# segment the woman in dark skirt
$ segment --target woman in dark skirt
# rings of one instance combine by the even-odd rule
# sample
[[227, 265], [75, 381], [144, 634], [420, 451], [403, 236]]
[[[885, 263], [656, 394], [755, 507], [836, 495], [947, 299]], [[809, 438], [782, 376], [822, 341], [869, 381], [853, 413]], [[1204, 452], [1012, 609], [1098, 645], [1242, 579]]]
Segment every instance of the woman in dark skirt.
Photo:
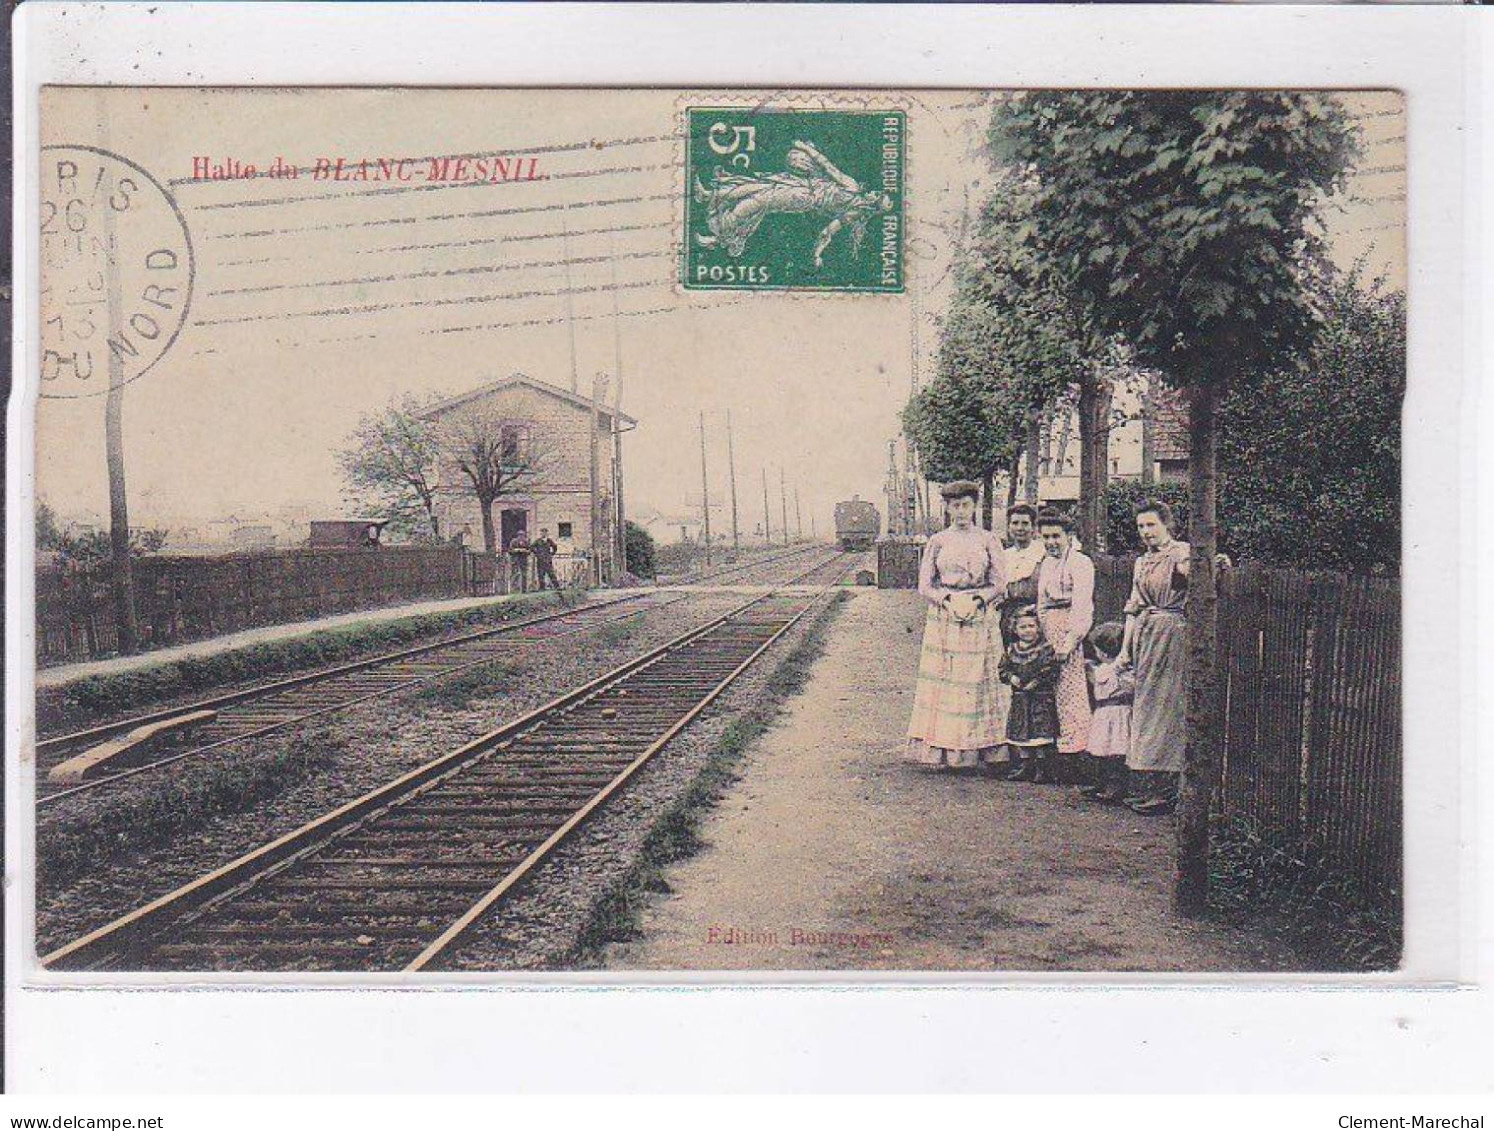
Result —
[[1051, 645], [1042, 638], [1037, 612], [1030, 607], [1016, 613], [1011, 620], [1015, 638], [999, 665], [999, 678], [1012, 689], [1006, 734], [1013, 760], [1020, 764], [1007, 775], [1007, 781], [1055, 781], [1055, 761], [1059, 727], [1056, 692], [1061, 666]]
[[1165, 503], [1145, 503], [1136, 513], [1138, 532], [1147, 549], [1135, 562], [1131, 595], [1123, 608], [1126, 615], [1120, 663], [1135, 670], [1135, 691], [1132, 712], [1131, 748], [1127, 763], [1137, 794], [1130, 807], [1144, 816], [1170, 815], [1176, 807], [1179, 775], [1183, 767], [1186, 742], [1187, 663], [1186, 644], [1186, 603], [1188, 591], [1189, 545], [1173, 538], [1170, 528], [1174, 517]]

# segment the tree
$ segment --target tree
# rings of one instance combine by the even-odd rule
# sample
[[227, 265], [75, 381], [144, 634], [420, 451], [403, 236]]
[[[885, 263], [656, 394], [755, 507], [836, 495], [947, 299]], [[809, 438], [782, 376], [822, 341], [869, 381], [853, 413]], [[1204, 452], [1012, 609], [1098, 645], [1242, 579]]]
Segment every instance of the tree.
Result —
[[1041, 415], [1062, 398], [1083, 367], [1079, 346], [1053, 295], [1033, 283], [1021, 264], [1026, 254], [1017, 237], [1024, 204], [1020, 185], [1015, 183], [992, 196], [984, 207], [971, 248], [963, 250], [957, 268], [955, 294], [942, 326], [936, 378], [915, 396], [903, 414], [905, 431], [921, 455], [925, 474], [936, 482], [965, 477], [983, 482], [983, 525], [991, 527], [995, 473], [1014, 468], [1022, 450], [1035, 457], [1033, 434]]
[[495, 501], [528, 492], [543, 482], [556, 454], [547, 434], [535, 430], [528, 422], [507, 417], [494, 406], [479, 401], [463, 405], [439, 416], [427, 416], [442, 467], [454, 472], [478, 502], [485, 549], [490, 554], [500, 550], [492, 511]]
[[1056, 91], [1027, 93], [995, 108], [989, 137], [995, 156], [1034, 177], [1033, 245], [1081, 298], [1094, 321], [1124, 335], [1139, 360], [1188, 393], [1190, 424], [1190, 560], [1188, 738], [1179, 817], [1176, 905], [1187, 914], [1203, 910], [1207, 893], [1208, 805], [1218, 777], [1216, 527], [1217, 413], [1226, 390], [1304, 355], [1318, 321], [1300, 271], [1321, 245], [1312, 223], [1323, 199], [1340, 188], [1356, 147], [1341, 104], [1328, 94], [1271, 91]]
[[1033, 222], [1036, 183], [1027, 172], [1008, 168], [981, 211], [969, 272], [971, 297], [987, 306], [1002, 324], [1002, 364], [1028, 376], [1009, 412], [1022, 414], [1026, 422], [1027, 492], [1029, 501], [1037, 501], [1038, 442], [1044, 417], [1073, 409], [1078, 420], [1080, 447], [1078, 534], [1086, 546], [1099, 547], [1114, 376], [1120, 366], [1119, 343], [1090, 314], [1081, 296], [1074, 294], [1041, 245], [1041, 231]]
[[625, 567], [628, 573], [640, 578], [655, 577], [657, 573], [655, 541], [650, 533], [633, 521], [629, 520], [625, 522]]
[[424, 526], [432, 541], [439, 541], [440, 533], [436, 504], [438, 489], [437, 474], [439, 451], [434, 428], [420, 413], [427, 403], [408, 394], [379, 414], [363, 416], [338, 455], [351, 501], [365, 514], [385, 518], [395, 530], [407, 533]]

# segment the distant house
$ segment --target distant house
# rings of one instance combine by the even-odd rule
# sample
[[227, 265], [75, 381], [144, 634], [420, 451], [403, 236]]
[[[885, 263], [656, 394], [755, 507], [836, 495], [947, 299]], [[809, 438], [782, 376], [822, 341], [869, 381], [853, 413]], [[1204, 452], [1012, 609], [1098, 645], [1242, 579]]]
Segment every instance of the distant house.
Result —
[[1188, 413], [1183, 394], [1159, 381], [1152, 381], [1143, 399], [1143, 461], [1150, 464], [1154, 481], [1187, 483], [1189, 458]]
[[[505, 549], [521, 531], [532, 540], [543, 527], [557, 541], [584, 553], [592, 551], [592, 503], [598, 516], [597, 542], [604, 552], [611, 548], [617, 513], [615, 498], [614, 430], [632, 427], [634, 419], [601, 406], [596, 424], [597, 498], [591, 498], [592, 400], [518, 372], [442, 402], [422, 412], [422, 418], [457, 431], [480, 429], [493, 436], [516, 469], [533, 465], [536, 474], [517, 478], [514, 491], [494, 501], [492, 520], [499, 549]], [[466, 530], [468, 544], [481, 549], [483, 524], [479, 504], [470, 482], [455, 462], [445, 457], [436, 475], [440, 486], [437, 514], [441, 530], [455, 536]]]
[[229, 541], [235, 550], [258, 550], [273, 549], [276, 543], [273, 529], [268, 524], [250, 524], [236, 527], [230, 532]]
[[[668, 514], [656, 510], [634, 516], [634, 521], [657, 542], [663, 544], [697, 542], [704, 540], [703, 521], [700, 513], [684, 514]], [[719, 532], [713, 531], [713, 544], [720, 536]]]

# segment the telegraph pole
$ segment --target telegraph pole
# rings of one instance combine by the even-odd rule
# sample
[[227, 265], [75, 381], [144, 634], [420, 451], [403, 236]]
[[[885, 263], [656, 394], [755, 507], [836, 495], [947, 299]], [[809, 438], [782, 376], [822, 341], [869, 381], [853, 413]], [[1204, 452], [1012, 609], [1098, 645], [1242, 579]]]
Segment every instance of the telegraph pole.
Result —
[[703, 523], [706, 552], [705, 560], [707, 566], [712, 564], [709, 496], [707, 474], [706, 447], [704, 419], [704, 414], [702, 410], [699, 417], [700, 423], [702, 494]]
[[789, 531], [787, 521], [786, 490], [784, 469], [780, 466], [780, 489], [783, 542], [786, 547], [789, 543]]
[[614, 539], [617, 570], [627, 569], [626, 546], [626, 526], [623, 491], [621, 401], [623, 373], [615, 248], [608, 247], [611, 252], [613, 317], [616, 386], [614, 393], [612, 423], [613, 496], [615, 520]]
[[733, 439], [730, 410], [726, 414], [729, 466], [729, 472], [732, 524], [733, 544], [734, 551], [740, 551], [737, 486], [735, 472]]
[[590, 554], [593, 565], [593, 583], [599, 586], [602, 582], [602, 549], [599, 543], [600, 530], [598, 497], [600, 481], [599, 448], [601, 386], [602, 378], [600, 374], [594, 376], [591, 401], [591, 419], [589, 453], [589, 508]]
[[764, 504], [764, 535], [766, 543], [771, 546], [771, 527], [770, 520], [771, 514], [767, 475], [765, 466], [762, 471], [763, 496]]
[[803, 541], [802, 514], [800, 504], [800, 497], [797, 482], [794, 493], [796, 521], [796, 529], [798, 540]]

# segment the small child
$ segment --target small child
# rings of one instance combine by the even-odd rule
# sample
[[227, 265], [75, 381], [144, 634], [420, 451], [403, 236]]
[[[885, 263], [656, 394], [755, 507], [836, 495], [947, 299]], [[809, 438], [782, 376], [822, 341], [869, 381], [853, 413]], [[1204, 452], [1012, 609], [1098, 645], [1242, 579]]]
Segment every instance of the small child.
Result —
[[1118, 804], [1126, 797], [1128, 785], [1126, 759], [1129, 753], [1131, 734], [1131, 709], [1135, 684], [1134, 675], [1129, 669], [1121, 669], [1116, 662], [1122, 645], [1124, 630], [1120, 624], [1112, 622], [1098, 626], [1091, 634], [1090, 641], [1098, 659], [1087, 663], [1094, 707], [1089, 737], [1089, 754], [1097, 768], [1095, 784], [1083, 791], [1085, 797], [1108, 804]]
[[1046, 782], [1056, 780], [1055, 765], [1058, 728], [1056, 689], [1060, 666], [1052, 648], [1043, 638], [1035, 608], [1029, 605], [1013, 614], [1012, 629], [1015, 639], [1001, 660], [998, 670], [999, 678], [1013, 689], [1007, 728], [1007, 741], [1016, 767], [1006, 776], [1009, 781]]

